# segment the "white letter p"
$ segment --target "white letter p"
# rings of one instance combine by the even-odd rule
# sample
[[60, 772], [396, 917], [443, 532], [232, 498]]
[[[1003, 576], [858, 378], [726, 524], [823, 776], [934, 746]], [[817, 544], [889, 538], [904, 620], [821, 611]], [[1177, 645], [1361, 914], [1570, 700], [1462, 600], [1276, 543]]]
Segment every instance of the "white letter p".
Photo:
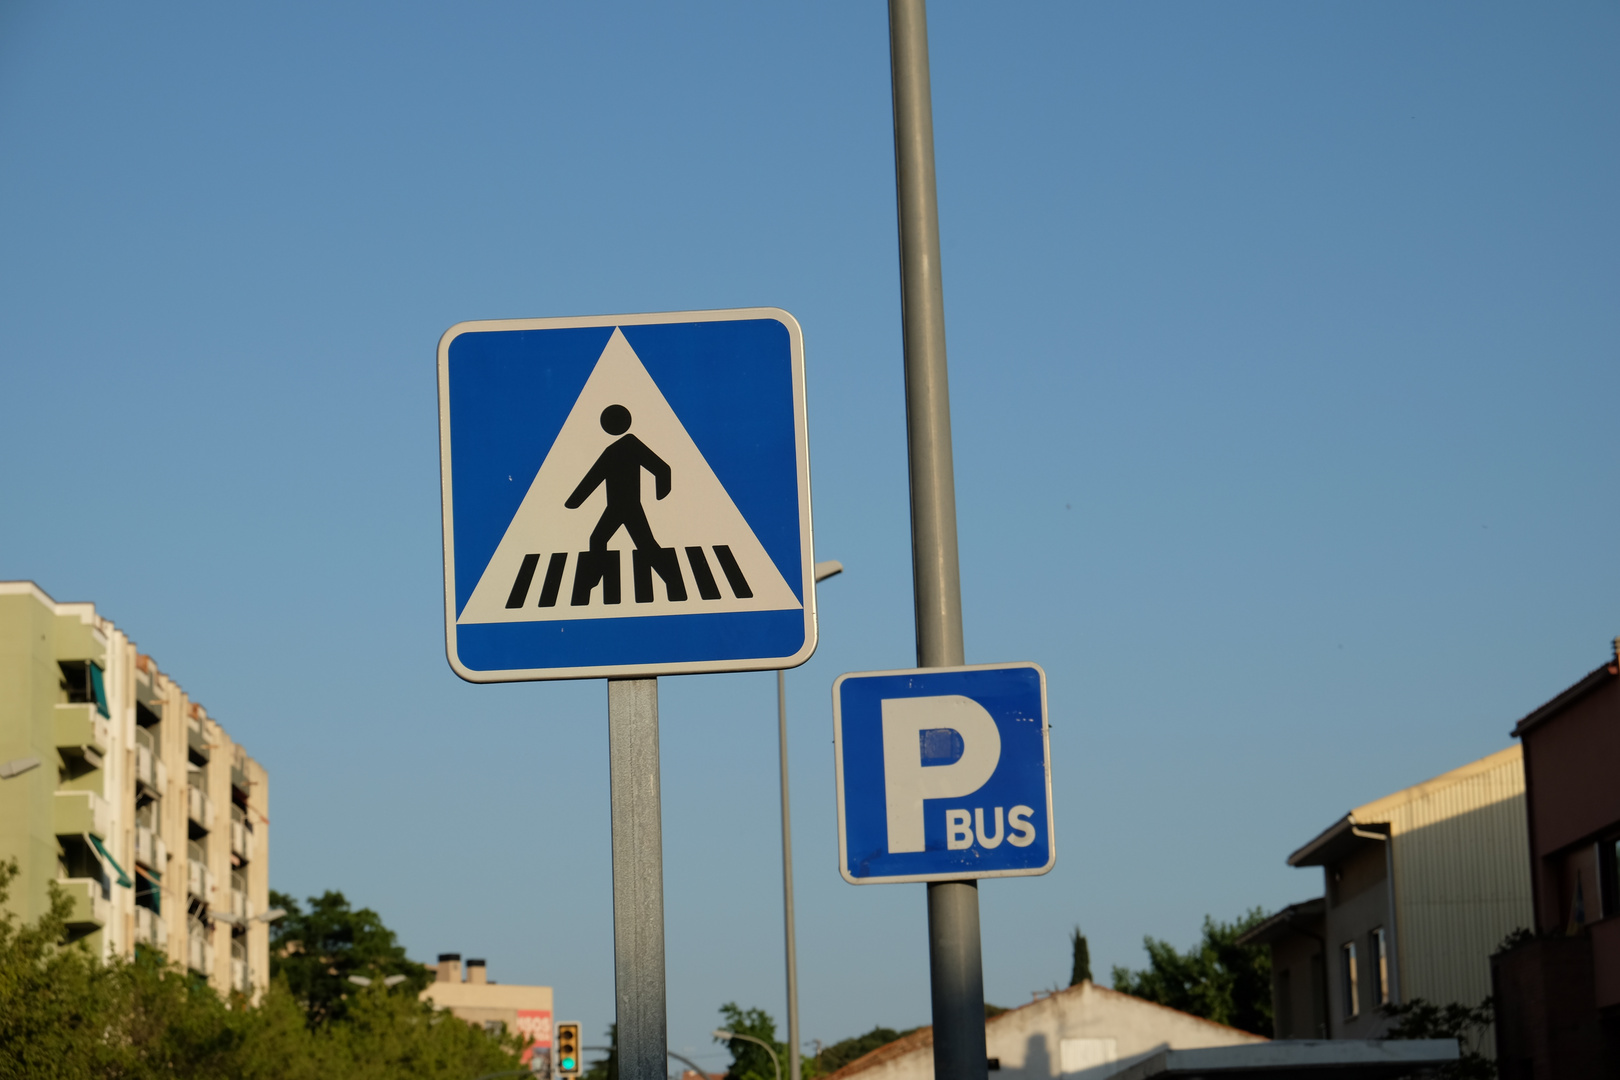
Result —
[[[881, 700], [888, 841], [890, 854], [925, 851], [923, 805], [924, 799], [956, 798], [974, 793], [988, 781], [999, 763], [1001, 740], [995, 720], [980, 704], [959, 694]], [[963, 752], [958, 760], [945, 765], [923, 765], [920, 733], [940, 728], [953, 730], [962, 738]]]

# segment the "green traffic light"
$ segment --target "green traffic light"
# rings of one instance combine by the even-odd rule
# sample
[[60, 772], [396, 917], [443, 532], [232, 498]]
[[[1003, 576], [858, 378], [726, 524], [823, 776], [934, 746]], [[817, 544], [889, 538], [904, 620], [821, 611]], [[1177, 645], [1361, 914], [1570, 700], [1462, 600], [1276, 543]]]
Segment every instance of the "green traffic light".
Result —
[[561, 1067], [564, 1071], [573, 1071], [576, 1067], [576, 1059], [570, 1056], [562, 1058]]

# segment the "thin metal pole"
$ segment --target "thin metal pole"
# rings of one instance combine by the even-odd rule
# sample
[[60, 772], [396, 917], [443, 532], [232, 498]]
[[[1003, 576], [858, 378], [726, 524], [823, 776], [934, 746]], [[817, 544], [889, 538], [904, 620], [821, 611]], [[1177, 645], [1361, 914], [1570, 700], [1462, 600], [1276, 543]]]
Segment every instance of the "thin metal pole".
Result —
[[801, 1080], [799, 1017], [796, 964], [796, 936], [794, 914], [794, 894], [792, 862], [785, 686], [785, 671], [777, 670], [777, 683], [781, 786], [781, 803], [787, 1004], [789, 1080]]
[[[952, 666], [964, 663], [964, 656], [939, 233], [925, 0], [889, 0], [897, 192], [918, 666]], [[965, 881], [931, 883], [927, 885], [935, 1080], [987, 1080], [987, 1068], [977, 884]]]
[[961, 665], [964, 661], [952, 447], [925, 7], [923, 0], [890, 0], [890, 16], [903, 329], [918, 664], [923, 667]]
[[667, 1047], [657, 680], [651, 678], [608, 680], [616, 1015], [621, 1080], [667, 1080]]

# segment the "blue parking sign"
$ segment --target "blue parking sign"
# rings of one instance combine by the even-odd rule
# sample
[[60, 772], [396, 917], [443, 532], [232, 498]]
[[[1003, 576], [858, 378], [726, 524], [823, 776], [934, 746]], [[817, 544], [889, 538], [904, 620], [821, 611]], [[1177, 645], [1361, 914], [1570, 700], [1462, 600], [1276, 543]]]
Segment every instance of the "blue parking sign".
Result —
[[849, 883], [906, 882], [1041, 875], [1055, 863], [1044, 671], [1034, 663], [847, 673], [833, 683], [840, 873]]

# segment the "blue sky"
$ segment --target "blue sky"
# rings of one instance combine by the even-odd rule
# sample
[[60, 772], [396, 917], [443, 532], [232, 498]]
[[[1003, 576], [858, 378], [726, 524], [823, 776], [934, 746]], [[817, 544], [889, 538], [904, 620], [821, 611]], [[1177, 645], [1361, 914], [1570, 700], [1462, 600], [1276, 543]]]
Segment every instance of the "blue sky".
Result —
[[[497, 980], [548, 982], [596, 1041], [612, 1011], [605, 690], [601, 683], [466, 686], [443, 660], [434, 348], [443, 329], [464, 319], [777, 305], [805, 327], [818, 555], [849, 567], [823, 589], [821, 651], [789, 678], [804, 1034], [821, 1041], [929, 1020], [923, 887], [849, 887], [836, 875], [829, 688], [841, 671], [909, 666], [913, 653], [886, 24], [881, 4], [68, 6], [13, 1], [0, 8], [0, 507], [0, 577], [34, 579], [60, 600], [95, 600], [270, 769], [273, 883], [300, 896], [332, 887], [381, 912], [416, 956], [485, 955]], [[1068, 977], [1067, 931], [1082, 924], [1099, 970], [1141, 963], [1144, 933], [1190, 945], [1202, 920], [1315, 895], [1320, 878], [1282, 860], [1348, 808], [1506, 746], [1513, 721], [1607, 658], [1620, 618], [1615, 423], [1620, 232], [1615, 6], [1478, 4], [935, 5], [930, 18], [968, 661], [1038, 660], [1049, 672], [1059, 865], [1048, 877], [988, 883], [982, 893], [987, 998], [1011, 1006]], [[783, 1013], [773, 684], [759, 674], [665, 679], [661, 687], [671, 1045], [720, 1066], [708, 1033], [726, 1000]]]

